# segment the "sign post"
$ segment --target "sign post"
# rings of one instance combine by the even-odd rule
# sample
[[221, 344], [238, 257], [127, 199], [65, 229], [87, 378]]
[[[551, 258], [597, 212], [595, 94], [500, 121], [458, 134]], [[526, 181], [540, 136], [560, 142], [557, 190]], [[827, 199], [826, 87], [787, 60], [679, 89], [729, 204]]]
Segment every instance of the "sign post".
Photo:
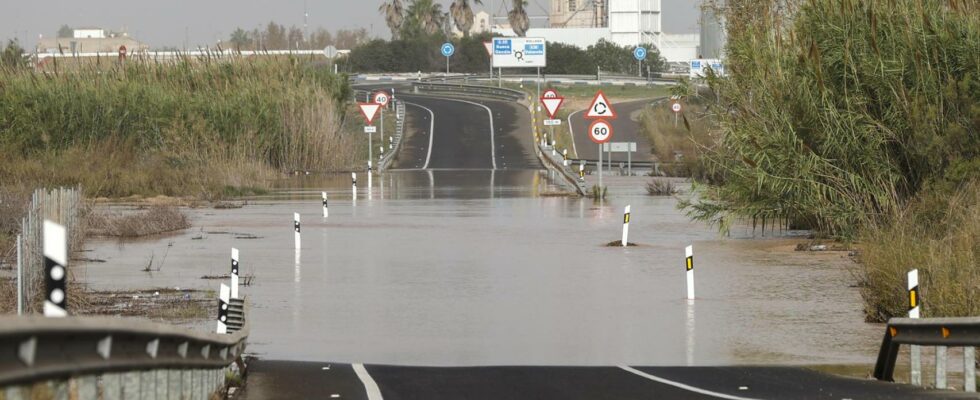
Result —
[[440, 50], [443, 56], [446, 57], [446, 76], [448, 79], [449, 71], [449, 66], [450, 58], [454, 53], [455, 49], [452, 43], [447, 42], [442, 45]]
[[[390, 97], [388, 93], [384, 91], [377, 91], [372, 96], [372, 101], [375, 103], [380, 105], [379, 111], [380, 123], [379, 137], [379, 141], [383, 146], [384, 130], [384, 110], [387, 106], [390, 101]], [[369, 132], [369, 136], [371, 135]], [[370, 139], [369, 144], [370, 146]]]
[[642, 78], [642, 61], [646, 58], [647, 54], [647, 50], [643, 47], [636, 47], [633, 52], [633, 56], [638, 62], [638, 76]]
[[608, 142], [611, 138], [613, 133], [611, 124], [604, 120], [595, 120], [590, 126], [589, 131], [590, 138], [594, 143], [598, 144], [599, 156], [598, 165], [599, 185], [600, 191], [602, 187], [602, 151], [603, 153], [602, 144]]
[[371, 161], [373, 158], [373, 154], [372, 133], [376, 132], [376, 127], [373, 126], [373, 121], [382, 105], [375, 103], [357, 103], [367, 124], [364, 129], [365, 133], [368, 133], [369, 141], [368, 173], [371, 174]]
[[676, 100], [672, 103], [671, 108], [674, 113], [675, 118], [674, 119], [674, 127], [676, 128], [678, 124], [678, 116], [681, 111], [682, 111], [682, 107], [680, 103], [678, 98], [678, 100]]
[[493, 72], [493, 41], [482, 42], [488, 54], [489, 60], [489, 74], [488, 78], [491, 85], [492, 84]]
[[551, 142], [555, 142], [554, 125], [561, 125], [561, 119], [555, 119], [556, 113], [565, 100], [564, 97], [560, 97], [555, 90], [550, 89], [545, 91], [540, 99], [550, 119], [545, 120], [544, 124], [550, 127]]

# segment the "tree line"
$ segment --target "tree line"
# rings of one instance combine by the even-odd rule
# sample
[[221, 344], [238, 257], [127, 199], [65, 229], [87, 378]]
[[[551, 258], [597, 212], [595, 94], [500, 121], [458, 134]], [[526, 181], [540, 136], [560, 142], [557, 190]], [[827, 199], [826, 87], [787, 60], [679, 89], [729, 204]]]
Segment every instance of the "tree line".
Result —
[[369, 33], [365, 28], [353, 29], [340, 29], [332, 33], [320, 26], [307, 35], [302, 28], [294, 26], [286, 27], [271, 21], [262, 29], [256, 28], [249, 31], [241, 28], [236, 28], [231, 34], [228, 41], [232, 48], [238, 50], [304, 50], [308, 49], [321, 50], [327, 46], [332, 45], [339, 49], [350, 49], [368, 41]]

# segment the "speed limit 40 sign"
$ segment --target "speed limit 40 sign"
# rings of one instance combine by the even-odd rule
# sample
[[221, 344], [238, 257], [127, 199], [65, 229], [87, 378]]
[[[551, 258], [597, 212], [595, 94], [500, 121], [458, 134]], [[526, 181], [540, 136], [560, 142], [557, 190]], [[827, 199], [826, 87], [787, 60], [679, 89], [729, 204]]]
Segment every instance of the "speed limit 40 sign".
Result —
[[379, 91], [372, 94], [372, 101], [377, 104], [379, 104], [384, 107], [389, 103], [390, 97], [388, 93], [383, 91]]
[[588, 132], [592, 141], [598, 144], [606, 143], [612, 138], [613, 132], [611, 124], [604, 120], [595, 120], [589, 127]]

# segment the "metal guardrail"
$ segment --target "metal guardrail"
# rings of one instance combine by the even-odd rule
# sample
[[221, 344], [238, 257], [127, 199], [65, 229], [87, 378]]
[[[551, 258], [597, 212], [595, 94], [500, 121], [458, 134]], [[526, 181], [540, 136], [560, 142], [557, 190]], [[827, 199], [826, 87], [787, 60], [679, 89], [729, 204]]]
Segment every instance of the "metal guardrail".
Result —
[[[37, 316], [0, 318], [0, 388], [51, 380], [119, 373], [171, 370], [190, 370], [202, 372], [196, 379], [191, 374], [184, 380], [193, 380], [198, 394], [216, 390], [224, 384], [224, 374], [219, 371], [236, 362], [245, 350], [249, 329], [245, 316], [246, 308], [244, 301], [235, 299], [229, 306], [229, 332], [233, 326], [235, 332], [228, 334], [206, 333], [156, 322], [110, 317], [79, 317], [49, 318]], [[167, 377], [161, 386], [158, 382], [154, 387], [182, 386], [185, 382], [167, 383]], [[112, 389], [104, 388], [103, 392], [121, 390], [118, 383]], [[135, 393], [125, 397], [138, 398]]]
[[460, 84], [426, 82], [412, 82], [413, 87], [416, 92], [423, 92], [454, 95], [467, 94], [471, 94], [511, 101], [521, 100], [526, 98], [526, 94], [520, 91], [504, 88], [500, 88], [487, 86]]
[[393, 99], [392, 101], [395, 107], [396, 115], [396, 129], [395, 134], [391, 141], [389, 151], [384, 154], [382, 159], [379, 163], [378, 167], [380, 171], [386, 170], [393, 161], [395, 156], [400, 149], [400, 145], [404, 136], [405, 108], [405, 103], [397, 99]]
[[586, 189], [584, 181], [577, 177], [565, 164], [561, 156], [551, 154], [555, 150], [550, 146], [538, 144], [538, 150], [537, 155], [547, 169], [556, 171], [568, 184], [574, 188], [579, 195], [583, 196], [587, 195]]
[[980, 317], [964, 318], [893, 318], [888, 321], [873, 375], [877, 380], [894, 381], [894, 372], [900, 345], [936, 346], [941, 352], [937, 351], [937, 378], [944, 382], [946, 369], [945, 347], [964, 347], [965, 391], [976, 392], [976, 364], [975, 347], [980, 346]]

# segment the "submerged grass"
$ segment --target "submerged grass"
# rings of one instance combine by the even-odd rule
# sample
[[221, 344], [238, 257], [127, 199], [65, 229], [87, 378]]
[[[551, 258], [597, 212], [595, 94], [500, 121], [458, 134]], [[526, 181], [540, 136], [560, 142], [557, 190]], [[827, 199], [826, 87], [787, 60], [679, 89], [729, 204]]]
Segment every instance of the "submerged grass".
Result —
[[255, 186], [279, 171], [339, 168], [352, 164], [354, 138], [340, 134], [340, 112], [350, 92], [346, 79], [292, 58], [280, 59], [181, 60], [165, 63], [134, 61], [119, 65], [81, 67], [64, 72], [40, 72], [15, 68], [0, 68], [0, 156], [6, 161], [0, 165], [0, 181], [31, 185], [82, 185], [90, 196], [119, 197], [131, 195], [189, 195], [207, 198], [224, 196], [225, 187]]
[[87, 220], [88, 233], [93, 235], [132, 238], [152, 235], [186, 229], [191, 226], [189, 219], [180, 209], [174, 206], [154, 206], [146, 210], [128, 214], [110, 213], [105, 211], [93, 213]]

